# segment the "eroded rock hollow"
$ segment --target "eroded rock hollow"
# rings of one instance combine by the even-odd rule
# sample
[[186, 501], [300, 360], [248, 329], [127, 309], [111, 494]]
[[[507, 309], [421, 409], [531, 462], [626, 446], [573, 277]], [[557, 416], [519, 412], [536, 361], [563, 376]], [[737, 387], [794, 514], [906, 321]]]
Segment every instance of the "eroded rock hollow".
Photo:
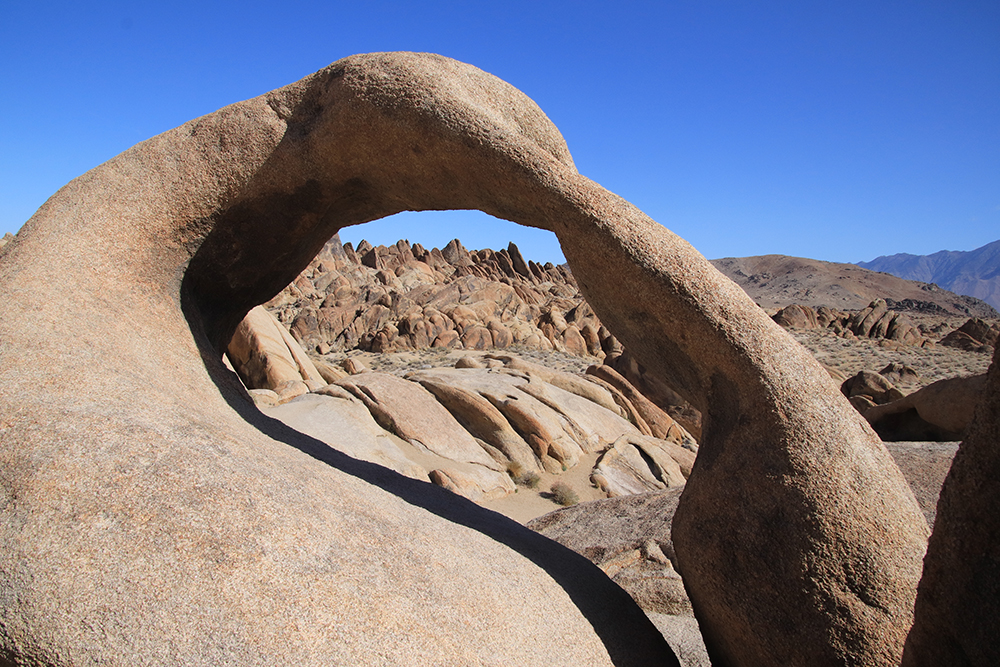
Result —
[[469, 65], [435, 55], [399, 53], [352, 56], [285, 88], [217, 111], [140, 144], [64, 186], [25, 226], [0, 259], [1, 545], [0, 655], [15, 663], [354, 664], [670, 664], [674, 657], [638, 607], [594, 566], [529, 531], [443, 491], [334, 452], [258, 413], [219, 356], [245, 313], [283, 289], [337, 230], [405, 210], [470, 209], [555, 232], [584, 295], [604, 323], [644, 366], [667, 378], [704, 414], [701, 450], [674, 520], [674, 543], [688, 591], [713, 658], [724, 664], [896, 664], [908, 629], [927, 536], [926, 524], [905, 482], [880, 441], [814, 360], [686, 242], [577, 172], [562, 136], [534, 103], [511, 86]]

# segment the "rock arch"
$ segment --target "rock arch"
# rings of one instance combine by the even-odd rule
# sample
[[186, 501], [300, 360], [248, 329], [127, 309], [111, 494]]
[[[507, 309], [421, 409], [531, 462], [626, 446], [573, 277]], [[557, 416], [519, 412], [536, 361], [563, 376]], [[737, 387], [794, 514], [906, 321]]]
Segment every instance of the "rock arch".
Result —
[[0, 655], [49, 663], [98, 656], [124, 664], [140, 654], [199, 664], [426, 662], [505, 662], [516, 653], [571, 664], [648, 664], [673, 657], [632, 603], [572, 555], [552, 551], [518, 527], [432, 490], [322, 449], [317, 443], [266, 420], [248, 406], [217, 356], [243, 314], [287, 285], [336, 230], [405, 210], [468, 208], [556, 232], [581, 289], [602, 320], [644, 365], [668, 377], [705, 415], [702, 451], [675, 519], [675, 546], [714, 659], [731, 664], [891, 664], [898, 661], [909, 622], [927, 533], [923, 517], [888, 453], [812, 359], [689, 245], [624, 201], [577, 173], [562, 137], [537, 106], [511, 86], [466, 64], [428, 54], [373, 54], [348, 58], [292, 85], [215, 112], [142, 143], [63, 187], [28, 223], [0, 260], [3, 445], [1, 483], [4, 524], [0, 570], [8, 596], [0, 636]]

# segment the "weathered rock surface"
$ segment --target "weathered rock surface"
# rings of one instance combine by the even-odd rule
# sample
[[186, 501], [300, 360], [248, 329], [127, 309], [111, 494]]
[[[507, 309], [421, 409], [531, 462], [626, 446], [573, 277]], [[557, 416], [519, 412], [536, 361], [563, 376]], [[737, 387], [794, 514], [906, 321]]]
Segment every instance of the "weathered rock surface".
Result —
[[276, 407], [261, 406], [261, 412], [292, 426], [298, 431], [307, 434], [352, 457], [380, 465], [412, 478], [428, 481], [428, 470], [419, 464], [412, 445], [384, 429], [377, 423], [363, 403], [345, 390], [334, 386], [321, 388], [317, 393], [306, 394]]
[[779, 325], [786, 328], [816, 328], [820, 326], [815, 312], [812, 308], [798, 304], [791, 304], [777, 312], [772, 318]]
[[583, 555], [600, 567], [632, 596], [647, 613], [669, 616], [660, 627], [684, 665], [709, 665], [708, 658], [695, 622], [685, 623], [682, 619], [693, 615], [690, 603], [676, 568], [676, 558], [670, 533], [672, 520], [682, 489], [678, 487], [669, 490], [584, 503], [552, 512], [528, 523], [528, 527]]
[[[858, 408], [863, 406], [880, 405], [903, 398], [903, 394], [886, 378], [882, 374], [871, 371], [862, 371], [841, 383], [841, 392]], [[857, 398], [864, 399], [864, 402], [855, 402]], [[865, 410], [859, 409], [864, 415]]]
[[591, 477], [592, 481], [610, 497], [650, 492], [683, 485], [692, 468], [695, 458], [694, 453], [677, 444], [645, 436], [634, 435], [620, 437], [598, 460]]
[[611, 352], [605, 357], [604, 364], [614, 370], [654, 404], [665, 412], [696, 439], [700, 439], [702, 432], [702, 413], [676, 391], [658, 374], [649, 370], [628, 353], [620, 349], [616, 352]]
[[614, 400], [621, 403], [629, 415], [634, 414], [633, 420], [640, 429], [645, 425], [645, 434], [658, 438], [683, 443], [690, 446], [696, 444], [695, 438], [665, 411], [651, 401], [611, 366], [601, 364], [588, 367], [586, 374], [616, 392]]
[[975, 352], [992, 353], [993, 349], [1000, 334], [1000, 324], [995, 323], [991, 325], [978, 318], [972, 318], [959, 327], [942, 338], [940, 345], [948, 346]]
[[940, 380], [904, 397], [869, 408], [863, 414], [883, 440], [929, 441], [956, 441], [962, 439], [970, 424], [977, 405], [982, 396], [986, 383], [985, 375]]
[[236, 372], [247, 387], [255, 389], [268, 389], [274, 391], [281, 400], [288, 400], [329, 383], [285, 328], [269, 313], [262, 307], [258, 306], [251, 310], [239, 324], [227, 348], [227, 356]]
[[[583, 453], [597, 451], [612, 443], [624, 434], [639, 435], [639, 431], [628, 421], [595, 403], [557, 387], [533, 375], [512, 369], [435, 369], [416, 372], [407, 377], [426, 387], [450, 408], [456, 410], [456, 417], [468, 425], [471, 432], [501, 451], [509, 449], [516, 453], [517, 459], [511, 459], [508, 468], [520, 471], [543, 468], [549, 472], [558, 473], [576, 465]], [[443, 387], [450, 387], [469, 398], [460, 404], [457, 399], [449, 400]], [[532, 461], [525, 460], [523, 442], [535, 455]], [[496, 413], [508, 424], [503, 427]]]
[[[586, 302], [626, 349], [656, 376], [669, 378], [704, 417], [699, 455], [675, 516], [672, 535], [678, 564], [713, 658], [735, 664], [895, 664], [908, 628], [927, 525], [890, 455], [816, 362], [739, 289], [687, 244], [625, 202], [577, 173], [562, 138], [536, 105], [510, 86], [465, 64], [423, 54], [375, 54], [345, 59], [295, 84], [212, 114], [142, 143], [65, 186], [25, 226], [0, 261], [0, 366], [3, 377], [0, 572], [5, 591], [0, 648], [9, 661], [21, 663], [358, 664], [495, 663], [516, 654], [555, 664], [654, 664], [674, 661], [667, 646], [633, 601], [584, 560], [497, 516], [432, 486], [346, 456], [257, 412], [220, 357], [244, 315], [293, 280], [338, 228], [407, 210], [470, 208], [555, 231]], [[392, 303], [387, 293], [365, 315], [380, 319]]]
[[[666, 430], [666, 440], [638, 435], [637, 427], [646, 425], [639, 415], [622, 407], [632, 405], [620, 394], [639, 395], [636, 389], [619, 377], [620, 390], [595, 384], [572, 374], [553, 370], [510, 355], [487, 355], [480, 360], [467, 355], [458, 359], [455, 369], [442, 368], [410, 374], [409, 379], [369, 371], [349, 357], [344, 364], [353, 370], [353, 378], [343, 370], [333, 383], [278, 408], [288, 400], [267, 389], [269, 378], [264, 374], [242, 376], [254, 399], [266, 414], [352, 457], [382, 465], [415, 479], [428, 480], [478, 503], [502, 497], [516, 491], [511, 477], [543, 469], [558, 473], [575, 466], [583, 453], [606, 449], [591, 477], [609, 497], [680, 485], [691, 472], [698, 444], [676, 423]], [[254, 361], [260, 368], [289, 367], [288, 359], [305, 354], [286, 332], [284, 344], [258, 349]], [[255, 309], [269, 331], [281, 325], [263, 310]], [[550, 460], [550, 451], [564, 454], [567, 444], [558, 439], [569, 438], [571, 455]], [[239, 327], [249, 328], [250, 316]], [[660, 422], [673, 421], [663, 413]], [[513, 423], [496, 405], [505, 408]], [[523, 438], [534, 443], [536, 451]]]
[[852, 313], [832, 310], [826, 307], [821, 307], [815, 312], [811, 307], [799, 304], [792, 304], [781, 309], [772, 318], [778, 324], [786, 328], [797, 328], [806, 329], [827, 328], [844, 337], [883, 339], [906, 345], [924, 345], [926, 340], [917, 326], [903, 313], [890, 309], [886, 300], [879, 298], [874, 300], [866, 307]]
[[0, 261], [0, 366], [5, 389], [0, 399], [0, 508], [0, 574], [5, 602], [0, 608], [0, 655], [14, 664], [148, 663], [201, 665], [496, 664], [519, 654], [553, 664], [649, 664], [674, 660], [661, 636], [630, 599], [589, 562], [522, 527], [433, 486], [342, 454], [259, 413], [220, 358], [236, 327], [253, 306], [266, 301], [294, 279], [340, 225], [369, 220], [406, 208], [479, 207], [510, 216], [519, 200], [525, 216], [549, 224], [529, 203], [549, 197], [537, 189], [542, 173], [578, 180], [562, 139], [537, 107], [514, 89], [474, 68], [435, 56], [400, 54], [352, 57], [286, 88], [222, 110], [138, 145], [64, 187], [26, 224]]
[[905, 667], [940, 665], [970, 665], [983, 666], [1000, 664], [1000, 645], [996, 641], [1000, 616], [1000, 559], [997, 536], [1000, 532], [1000, 522], [996, 510], [1000, 504], [1000, 353], [1000, 347], [994, 353], [983, 394], [967, 436], [960, 446], [941, 492], [934, 531], [929, 543], [916, 603], [914, 624], [907, 640], [902, 663]]
[[350, 392], [366, 405], [372, 415], [382, 427], [410, 443], [443, 457], [458, 461], [478, 464], [490, 468], [499, 469], [498, 465], [437, 400], [432, 394], [417, 384], [388, 374], [371, 372], [356, 375], [338, 382], [339, 386]]

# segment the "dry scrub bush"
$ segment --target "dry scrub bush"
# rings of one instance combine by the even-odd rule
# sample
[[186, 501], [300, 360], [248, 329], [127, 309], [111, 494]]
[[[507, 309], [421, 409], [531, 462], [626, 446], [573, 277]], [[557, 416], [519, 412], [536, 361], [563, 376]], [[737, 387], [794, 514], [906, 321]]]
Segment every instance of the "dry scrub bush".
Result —
[[576, 492], [568, 485], [562, 482], [555, 482], [550, 489], [552, 496], [552, 500], [558, 504], [565, 506], [573, 505], [579, 503], [579, 498]]

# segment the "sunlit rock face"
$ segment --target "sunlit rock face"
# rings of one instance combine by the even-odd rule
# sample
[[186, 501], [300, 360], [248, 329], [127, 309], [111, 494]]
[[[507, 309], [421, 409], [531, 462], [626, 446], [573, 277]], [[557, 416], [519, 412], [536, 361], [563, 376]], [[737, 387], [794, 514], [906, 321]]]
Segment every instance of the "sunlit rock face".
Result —
[[911, 493], [880, 442], [812, 358], [691, 247], [633, 207], [577, 173], [561, 135], [534, 103], [508, 84], [465, 64], [434, 55], [399, 53], [349, 57], [292, 85], [218, 111], [148, 140], [71, 182], [47, 202], [5, 249], [0, 265], [0, 439], [2, 623], [0, 655], [14, 663], [355, 664], [508, 664], [526, 655], [539, 664], [671, 664], [669, 648], [631, 599], [587, 561], [516, 525], [433, 486], [347, 457], [260, 414], [219, 358], [244, 314], [288, 285], [338, 229], [406, 210], [469, 208], [556, 232], [581, 291], [603, 323], [644, 366], [666, 378], [703, 414], [701, 449], [674, 518], [673, 539], [678, 563], [712, 656], [736, 664], [890, 664], [900, 659], [928, 530]]

